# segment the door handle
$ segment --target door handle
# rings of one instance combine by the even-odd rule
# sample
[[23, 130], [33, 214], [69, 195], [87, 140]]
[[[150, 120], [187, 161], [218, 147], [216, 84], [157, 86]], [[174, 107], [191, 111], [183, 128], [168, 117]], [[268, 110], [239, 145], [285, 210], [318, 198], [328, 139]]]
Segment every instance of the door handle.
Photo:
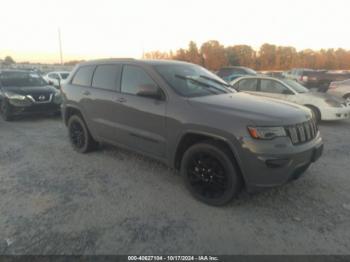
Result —
[[116, 101], [120, 103], [123, 103], [127, 101], [125, 98], [121, 97], [119, 98], [117, 98]]
[[84, 90], [83, 95], [88, 96], [91, 94], [89, 91], [85, 91]]

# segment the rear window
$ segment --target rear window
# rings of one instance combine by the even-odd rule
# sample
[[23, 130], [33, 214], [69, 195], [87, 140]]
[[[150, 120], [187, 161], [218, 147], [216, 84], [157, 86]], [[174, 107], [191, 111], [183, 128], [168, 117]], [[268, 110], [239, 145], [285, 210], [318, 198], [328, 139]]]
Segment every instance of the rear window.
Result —
[[96, 88], [100, 88], [110, 90], [119, 90], [120, 79], [121, 77], [122, 65], [114, 64], [112, 65], [98, 65], [96, 69], [93, 77], [92, 86]]
[[82, 66], [84, 67], [80, 67], [76, 73], [72, 81], [72, 84], [77, 85], [86, 86], [90, 86], [91, 84], [92, 77], [95, 66]]

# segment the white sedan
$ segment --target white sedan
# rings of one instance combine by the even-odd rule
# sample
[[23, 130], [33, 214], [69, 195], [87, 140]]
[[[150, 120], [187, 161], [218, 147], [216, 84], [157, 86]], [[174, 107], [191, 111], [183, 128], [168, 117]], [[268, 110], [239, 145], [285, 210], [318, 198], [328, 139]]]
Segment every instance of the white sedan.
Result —
[[56, 71], [54, 72], [50, 72], [43, 76], [44, 79], [49, 83], [55, 86], [55, 87], [59, 87], [62, 82], [69, 77], [69, 72], [65, 71]]
[[308, 107], [312, 110], [317, 120], [341, 120], [350, 118], [350, 102], [343, 99], [325, 93], [311, 92], [303, 86], [292, 80], [286, 79], [279, 79], [268, 77], [260, 77], [249, 76], [245, 77], [242, 77], [235, 80], [230, 83], [235, 90], [246, 92], [256, 95], [270, 97], [284, 100]]
[[327, 92], [328, 93], [335, 96], [344, 98], [345, 99], [350, 102], [350, 79], [342, 81], [336, 81], [331, 83]]

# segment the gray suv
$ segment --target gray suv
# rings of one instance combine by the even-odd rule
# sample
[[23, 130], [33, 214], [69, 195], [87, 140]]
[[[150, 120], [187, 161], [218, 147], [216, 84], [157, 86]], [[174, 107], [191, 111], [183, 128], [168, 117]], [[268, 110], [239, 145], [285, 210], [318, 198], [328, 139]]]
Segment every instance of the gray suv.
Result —
[[269, 187], [277, 186], [298, 178], [307, 168], [321, 156], [323, 148], [323, 142], [310, 110], [304, 107], [274, 99], [257, 97], [249, 94], [235, 92], [229, 85], [214, 74], [199, 66], [185, 62], [169, 61], [122, 59], [92, 61], [80, 64], [76, 67], [62, 88], [63, 101], [62, 112], [64, 122], [68, 128], [70, 141], [76, 151], [84, 153], [96, 148], [101, 142], [108, 143], [135, 151], [159, 160], [171, 167], [180, 170], [187, 187], [194, 197], [208, 204], [215, 205], [222, 205], [228, 202], [244, 187], [250, 192]]

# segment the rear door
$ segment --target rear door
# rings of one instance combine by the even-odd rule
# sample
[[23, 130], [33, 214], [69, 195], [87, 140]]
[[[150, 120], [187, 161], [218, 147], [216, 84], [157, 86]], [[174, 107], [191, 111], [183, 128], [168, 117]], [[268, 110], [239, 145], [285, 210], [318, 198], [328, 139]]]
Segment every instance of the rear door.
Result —
[[91, 85], [83, 90], [83, 98], [82, 103], [85, 111], [88, 117], [89, 125], [90, 127], [99, 138], [109, 141], [114, 141], [114, 138], [119, 135], [119, 130], [114, 124], [116, 119], [115, 110], [115, 103], [118, 96], [118, 92], [120, 85], [122, 66], [121, 64], [99, 64], [93, 70], [93, 74], [91, 80]]
[[[139, 66], [129, 64], [123, 65], [123, 70], [121, 84], [121, 91], [117, 100], [115, 110], [114, 112], [116, 115], [118, 123], [117, 124], [121, 131], [118, 143], [126, 146], [158, 158], [165, 158], [166, 146], [166, 124], [165, 120], [166, 104], [165, 94], [164, 93], [146, 70]], [[138, 93], [142, 90], [142, 86], [151, 85], [157, 86], [163, 94], [164, 99], [157, 99], [139, 96]]]

